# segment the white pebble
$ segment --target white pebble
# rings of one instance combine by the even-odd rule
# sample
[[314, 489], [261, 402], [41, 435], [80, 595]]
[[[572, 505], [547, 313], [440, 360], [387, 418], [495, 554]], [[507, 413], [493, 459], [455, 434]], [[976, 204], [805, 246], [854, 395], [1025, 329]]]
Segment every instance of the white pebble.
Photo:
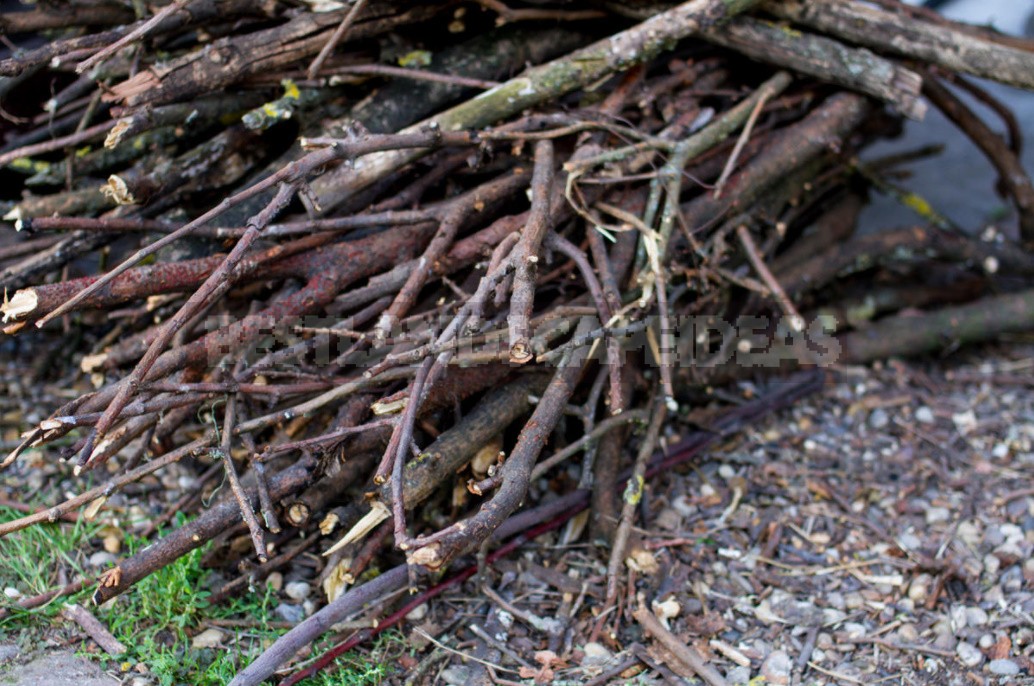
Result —
[[952, 419], [957, 431], [962, 435], [966, 435], [975, 429], [977, 425], [977, 420], [975, 414], [971, 409], [964, 412], [953, 414]]
[[751, 678], [751, 671], [749, 667], [737, 666], [733, 666], [727, 673], [725, 677], [728, 682], [735, 686], [739, 686], [750, 683]]
[[981, 528], [977, 522], [972, 520], [966, 520], [959, 524], [956, 531], [956, 536], [970, 547], [977, 548], [981, 540]]
[[1012, 660], [1006, 659], [998, 659], [990, 661], [989, 665], [989, 669], [993, 674], [1005, 676], [1011, 676], [1019, 673], [1019, 665]]
[[926, 522], [929, 525], [950, 521], [951, 512], [946, 508], [942, 507], [931, 507], [926, 510], [925, 516]]
[[898, 542], [906, 551], [914, 551], [920, 549], [922, 545], [921, 539], [911, 532], [905, 532], [899, 537]]
[[980, 608], [975, 606], [971, 607], [967, 607], [965, 612], [967, 626], [983, 626], [987, 624], [989, 620], [987, 612]]
[[860, 638], [865, 636], [868, 632], [867, 628], [862, 624], [854, 622], [848, 622], [843, 625], [843, 630], [850, 638]]
[[311, 592], [311, 587], [309, 583], [302, 581], [293, 581], [286, 584], [284, 591], [287, 596], [292, 599], [297, 601], [301, 601], [308, 597]]
[[210, 628], [201, 632], [192, 639], [191, 646], [194, 649], [214, 648], [222, 644], [224, 633], [218, 629], [214, 628]]
[[886, 411], [881, 408], [875, 409], [877, 410], [872, 411], [869, 417], [869, 423], [870, 427], [877, 430], [885, 428], [889, 423], [889, 417]]
[[921, 406], [916, 410], [915, 415], [916, 420], [925, 424], [933, 424], [935, 420], [934, 414], [930, 408], [926, 406]]
[[93, 567], [104, 567], [117, 562], [117, 557], [114, 555], [106, 551], [100, 551], [91, 555], [88, 560], [88, 564]]
[[983, 654], [974, 646], [962, 640], [956, 647], [956, 653], [963, 664], [968, 667], [974, 667], [981, 664], [984, 659]]
[[793, 665], [792, 661], [787, 653], [780, 650], [771, 653], [764, 661], [761, 666], [760, 671], [761, 675], [766, 679], [768, 683], [781, 685], [789, 683], [791, 673]]
[[908, 597], [918, 604], [926, 600], [929, 594], [930, 585], [933, 580], [931, 576], [927, 574], [920, 574], [911, 582], [908, 593]]

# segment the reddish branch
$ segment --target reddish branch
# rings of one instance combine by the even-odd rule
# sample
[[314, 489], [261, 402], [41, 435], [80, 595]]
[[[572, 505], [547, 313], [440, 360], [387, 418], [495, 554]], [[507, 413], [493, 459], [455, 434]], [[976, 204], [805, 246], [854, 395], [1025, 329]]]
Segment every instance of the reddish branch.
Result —
[[[93, 595], [93, 601], [99, 605], [120, 594], [137, 582], [193, 550], [198, 548], [222, 532], [241, 521], [241, 509], [236, 499], [231, 498], [213, 507], [195, 519], [143, 549], [133, 556], [120, 561], [117, 566], [104, 573]], [[270, 478], [268, 484], [271, 497], [278, 500], [305, 487], [311, 478], [316, 462], [310, 458], [302, 458], [293, 465]], [[244, 488], [244, 495], [252, 505], [257, 504], [257, 488]]]
[[[323, 142], [321, 148], [293, 162], [274, 174], [223, 201], [218, 205], [182, 227], [141, 249], [65, 303], [38, 321], [36, 326], [41, 326], [50, 320], [71, 311], [80, 302], [144, 259], [192, 232], [234, 207], [270, 188], [279, 187], [292, 191], [289, 195], [285, 189], [248, 223], [254, 234], [264, 229], [307, 176], [329, 164], [379, 151], [416, 147], [423, 148], [446, 144], [471, 144], [471, 136], [465, 133], [445, 133], [433, 128], [429, 130], [406, 134], [371, 136], [353, 141], [330, 139]], [[240, 251], [235, 259], [239, 260], [244, 251]], [[255, 239], [253, 235], [245, 246]]]

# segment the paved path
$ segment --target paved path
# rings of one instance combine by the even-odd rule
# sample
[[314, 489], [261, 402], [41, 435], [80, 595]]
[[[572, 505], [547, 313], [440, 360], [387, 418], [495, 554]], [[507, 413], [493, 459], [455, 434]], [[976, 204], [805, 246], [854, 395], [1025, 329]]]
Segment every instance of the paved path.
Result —
[[76, 655], [70, 651], [49, 652], [25, 664], [14, 664], [17, 660], [17, 648], [9, 645], [0, 645], [0, 686], [116, 686], [120, 681], [104, 673], [98, 665]]

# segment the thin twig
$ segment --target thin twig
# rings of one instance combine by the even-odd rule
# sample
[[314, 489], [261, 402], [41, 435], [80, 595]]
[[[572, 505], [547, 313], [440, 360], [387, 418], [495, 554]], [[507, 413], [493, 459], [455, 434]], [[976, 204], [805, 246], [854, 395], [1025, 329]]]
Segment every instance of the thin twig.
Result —
[[263, 532], [247, 495], [242, 486], [231, 456], [231, 451], [233, 432], [236, 422], [236, 399], [231, 396], [226, 403], [225, 417], [221, 444], [217, 451], [222, 461], [225, 473], [233, 494], [237, 501], [243, 519], [247, 525], [257, 558], [261, 564], [268, 560]]
[[651, 420], [638, 451], [632, 474], [627, 483], [623, 497], [623, 503], [618, 526], [612, 543], [607, 574], [607, 590], [603, 608], [610, 608], [615, 605], [618, 594], [618, 585], [632, 528], [634, 513], [642, 497], [647, 463], [654, 450], [659, 439], [661, 429], [667, 416], [666, 407], [663, 403], [653, 402]]
[[699, 652], [692, 647], [687, 645], [663, 626], [659, 620], [644, 605], [640, 605], [632, 614], [644, 630], [656, 639], [686, 668], [697, 674], [702, 680], [711, 686], [728, 686], [728, 683], [714, 667], [710, 666]]
[[751, 264], [774, 297], [785, 315], [789, 318], [791, 329], [799, 332], [804, 330], [805, 323], [803, 318], [779, 282], [765, 263], [763, 257], [754, 241], [746, 224], [740, 223], [736, 229], [737, 236]]
[[328, 71], [323, 72], [324, 76], [331, 74], [347, 74], [389, 76], [407, 79], [427, 81], [486, 90], [499, 86], [499, 82], [466, 77], [452, 74], [444, 74], [427, 70], [379, 64], [363, 64], [335, 67]]
[[62, 608], [61, 615], [75, 622], [106, 652], [114, 658], [124, 654], [127, 650], [124, 644], [117, 640], [110, 632], [95, 616], [80, 605], [68, 603]]
[[761, 89], [757, 99], [720, 176], [714, 185], [713, 195], [716, 199], [720, 197], [725, 184], [735, 168], [738, 158], [749, 139], [758, 118], [771, 93], [770, 89]]
[[325, 61], [334, 50], [338, 44], [344, 39], [349, 29], [353, 24], [361, 11], [366, 4], [367, 0], [355, 0], [353, 5], [310, 65], [307, 71], [307, 77], [310, 79], [315, 79], [320, 69]]
[[135, 29], [114, 42], [106, 46], [90, 57], [77, 64], [75, 68], [76, 73], [82, 74], [114, 54], [129, 44], [141, 39], [158, 26], [168, 16], [186, 6], [191, 0], [175, 0], [157, 12], [149, 19], [145, 21]]

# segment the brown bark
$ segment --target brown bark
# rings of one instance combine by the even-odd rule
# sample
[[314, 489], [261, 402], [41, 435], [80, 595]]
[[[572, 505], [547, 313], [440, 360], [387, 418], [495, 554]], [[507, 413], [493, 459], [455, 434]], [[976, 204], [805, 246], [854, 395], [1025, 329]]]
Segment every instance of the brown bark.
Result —
[[[209, 540], [241, 521], [241, 511], [236, 500], [227, 500], [218, 505], [129, 558], [123, 560], [116, 566], [105, 573], [93, 595], [93, 602], [98, 605], [122, 593], [135, 583], [191, 551], [200, 547]], [[303, 488], [311, 477], [316, 462], [310, 458], [302, 458], [298, 462], [270, 478], [269, 487], [271, 498], [278, 500]], [[254, 505], [258, 504], [257, 487], [246, 488], [246, 495]]]
[[990, 41], [950, 25], [941, 25], [916, 17], [905, 19], [899, 15], [852, 0], [774, 0], [765, 4], [765, 9], [777, 15], [810, 27], [877, 50], [931, 63], [952, 71], [965, 73], [1027, 89], [1034, 88], [1034, 53]]

